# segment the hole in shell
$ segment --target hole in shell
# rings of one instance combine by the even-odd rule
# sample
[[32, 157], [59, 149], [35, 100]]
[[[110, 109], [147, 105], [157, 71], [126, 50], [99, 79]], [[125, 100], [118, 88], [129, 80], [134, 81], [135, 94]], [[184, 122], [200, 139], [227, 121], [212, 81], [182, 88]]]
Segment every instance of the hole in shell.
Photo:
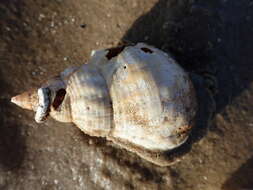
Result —
[[170, 121], [169, 120], [168, 117], [165, 117], [164, 120], [166, 122]]
[[64, 89], [60, 89], [56, 92], [56, 96], [52, 104], [53, 108], [56, 110], [62, 103], [64, 99], [66, 94], [66, 90]]
[[125, 66], [122, 68], [126, 69], [128, 67]]
[[119, 46], [121, 47], [117, 47], [108, 49], [108, 54], [107, 52], [106, 56], [108, 60], [112, 59], [112, 58], [117, 56], [119, 54], [124, 50], [125, 46]]
[[146, 53], [153, 53], [153, 51], [148, 48], [144, 47], [140, 49]]
[[86, 24], [81, 24], [80, 27], [84, 29], [85, 27], [86, 29]]
[[87, 110], [90, 110], [90, 107], [87, 107]]

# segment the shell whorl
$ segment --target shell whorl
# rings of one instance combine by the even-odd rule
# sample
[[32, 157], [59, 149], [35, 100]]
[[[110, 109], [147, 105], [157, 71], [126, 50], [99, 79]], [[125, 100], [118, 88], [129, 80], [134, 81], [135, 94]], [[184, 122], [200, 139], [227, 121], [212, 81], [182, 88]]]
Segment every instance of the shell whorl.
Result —
[[121, 141], [129, 142], [151, 150], [165, 150], [172, 149], [182, 144], [188, 138], [189, 129], [193, 126], [192, 121], [196, 113], [196, 101], [193, 86], [187, 73], [167, 54], [157, 49], [142, 43], [136, 45], [127, 47], [118, 55], [109, 60], [107, 64], [100, 63], [100, 67], [104, 77], [106, 79], [113, 105], [113, 109], [114, 129], [111, 133], [112, 139], [121, 139]]
[[81, 130], [90, 135], [95, 136], [102, 136], [104, 137], [108, 135], [111, 129], [113, 117], [111, 101], [106, 83], [103, 77], [99, 72], [98, 69], [90, 64], [87, 64], [80, 67], [69, 79], [67, 85], [67, 93], [70, 98], [71, 112], [72, 116], [72, 120]]

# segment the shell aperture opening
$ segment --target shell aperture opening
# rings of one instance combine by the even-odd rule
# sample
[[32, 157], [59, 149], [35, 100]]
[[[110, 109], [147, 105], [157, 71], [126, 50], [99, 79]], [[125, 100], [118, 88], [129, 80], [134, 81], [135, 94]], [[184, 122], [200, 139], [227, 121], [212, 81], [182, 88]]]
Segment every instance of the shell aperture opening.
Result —
[[59, 89], [56, 93], [56, 95], [52, 104], [53, 107], [56, 111], [57, 109], [62, 103], [64, 99], [66, 94], [66, 90], [64, 89]]

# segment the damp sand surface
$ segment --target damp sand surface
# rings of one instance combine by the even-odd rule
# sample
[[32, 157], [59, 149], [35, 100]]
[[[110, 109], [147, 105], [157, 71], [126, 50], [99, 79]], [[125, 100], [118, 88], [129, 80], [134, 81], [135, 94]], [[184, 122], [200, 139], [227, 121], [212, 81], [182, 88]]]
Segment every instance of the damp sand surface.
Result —
[[[0, 189], [50, 189], [54, 190], [85, 189], [89, 190], [98, 189], [133, 189], [140, 190], [144, 189], [189, 190], [232, 190], [253, 189], [253, 92], [253, 61], [253, 34], [253, 3], [249, 0], [238, 1], [214, 0], [197, 1], [169, 0], [151, 0], [147, 1], [139, 0], [77, 0], [73, 1], [61, 0], [45, 0], [41, 1], [29, 0], [1, 0], [0, 5], [0, 159]], [[115, 46], [122, 41], [139, 42], [145, 42], [172, 53], [181, 65], [188, 71], [207, 76], [214, 75], [217, 83], [217, 93], [215, 97], [216, 107], [215, 113], [207, 133], [192, 145], [191, 149], [184, 157], [182, 161], [170, 167], [158, 167], [125, 150], [123, 150], [102, 138], [94, 138], [86, 135], [73, 125], [59, 123], [50, 119], [45, 124], [39, 125], [34, 122], [34, 113], [20, 109], [9, 102], [10, 97], [42, 83], [45, 79], [56, 75], [67, 67], [86, 63], [92, 50]]]

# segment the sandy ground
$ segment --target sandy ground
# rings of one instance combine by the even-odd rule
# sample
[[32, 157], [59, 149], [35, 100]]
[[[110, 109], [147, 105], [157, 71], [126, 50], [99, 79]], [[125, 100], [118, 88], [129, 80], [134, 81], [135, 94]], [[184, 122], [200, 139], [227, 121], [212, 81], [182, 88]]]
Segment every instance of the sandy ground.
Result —
[[[253, 2], [249, 0], [207, 0], [203, 1], [185, 0], [71, 0], [0, 0], [0, 154], [0, 189], [117, 189], [135, 189], [198, 190], [248, 190], [253, 189], [253, 89], [253, 52]], [[103, 139], [90, 137], [82, 133], [74, 126], [70, 124], [62, 124], [49, 119], [45, 124], [39, 125], [34, 122], [34, 116], [32, 112], [22, 110], [9, 102], [10, 97], [39, 84], [45, 79], [56, 74], [71, 65], [80, 65], [86, 62], [92, 49], [107, 48], [115, 45], [123, 40], [135, 42], [143, 41], [172, 53], [181, 65], [188, 71], [202, 75], [210, 73], [216, 75], [218, 86], [218, 92], [215, 98], [217, 109], [207, 134], [197, 140], [193, 145], [182, 161], [170, 167], [159, 167], [145, 161], [134, 154], [118, 148]], [[207, 99], [203, 95], [200, 99]]]

